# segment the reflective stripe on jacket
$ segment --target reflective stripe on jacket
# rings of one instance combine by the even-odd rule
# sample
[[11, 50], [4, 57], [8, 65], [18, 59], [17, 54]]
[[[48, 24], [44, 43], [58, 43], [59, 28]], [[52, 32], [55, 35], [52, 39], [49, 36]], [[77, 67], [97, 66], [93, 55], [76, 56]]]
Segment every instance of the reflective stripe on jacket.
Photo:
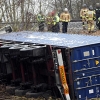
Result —
[[47, 24], [52, 24], [53, 18], [54, 17], [49, 17], [49, 16], [46, 18]]
[[65, 22], [69, 22], [71, 18], [70, 19], [70, 14], [68, 13], [62, 13], [60, 16], [60, 21]]
[[81, 9], [80, 13], [80, 17], [85, 18], [87, 13], [89, 10], [90, 9], [84, 8], [86, 9]]
[[56, 25], [57, 22], [58, 24], [59, 20], [59, 16], [57, 14], [55, 17], [54, 15], [53, 21], [53, 25]]
[[39, 14], [38, 14], [37, 18], [38, 22], [43, 22], [45, 19], [43, 15]]
[[95, 16], [95, 12], [93, 11], [88, 11], [87, 14], [87, 19], [90, 20], [94, 20]]

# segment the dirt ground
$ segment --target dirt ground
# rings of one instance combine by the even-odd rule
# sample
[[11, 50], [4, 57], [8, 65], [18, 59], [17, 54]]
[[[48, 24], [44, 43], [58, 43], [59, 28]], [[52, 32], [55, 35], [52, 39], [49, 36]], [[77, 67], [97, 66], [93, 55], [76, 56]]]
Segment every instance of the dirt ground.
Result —
[[79, 32], [82, 34], [83, 34], [96, 36], [100, 36], [100, 29], [99, 31], [95, 31], [90, 33], [86, 30], [84, 31]]
[[100, 36], [100, 30], [96, 30], [92, 32], [89, 33], [87, 30], [79, 29], [68, 29], [68, 34], [77, 34], [82, 35], [80, 34], [87, 35]]
[[[6, 91], [6, 89], [4, 85], [0, 85], [0, 100], [47, 100], [47, 99], [43, 98], [44, 97], [39, 97], [35, 99], [36, 98], [26, 98], [25, 96], [21, 97], [12, 95], [9, 95]], [[48, 100], [57, 100], [62, 100], [60, 98], [56, 99], [52, 99], [52, 97], [48, 97], [48, 99]]]

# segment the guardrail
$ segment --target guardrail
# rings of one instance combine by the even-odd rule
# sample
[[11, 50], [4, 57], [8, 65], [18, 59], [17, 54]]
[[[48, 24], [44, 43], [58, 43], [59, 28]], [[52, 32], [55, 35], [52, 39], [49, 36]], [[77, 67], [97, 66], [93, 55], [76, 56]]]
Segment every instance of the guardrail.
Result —
[[[15, 22], [17, 23], [13, 22], [4, 22], [0, 23], [1, 24], [17, 24], [24, 23], [28, 23], [26, 22]], [[83, 20], [79, 19], [74, 19], [76, 20], [71, 20], [71, 22], [81, 22]], [[30, 23], [37, 23], [37, 21], [33, 21], [35, 22], [27, 22]]]

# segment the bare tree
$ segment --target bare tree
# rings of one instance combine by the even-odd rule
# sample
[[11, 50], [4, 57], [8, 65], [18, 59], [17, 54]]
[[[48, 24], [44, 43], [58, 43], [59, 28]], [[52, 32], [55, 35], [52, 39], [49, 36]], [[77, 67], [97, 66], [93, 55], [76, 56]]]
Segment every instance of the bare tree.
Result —
[[92, 0], [92, 3], [91, 0], [15, 0], [17, 1], [13, 0], [0, 0], [0, 22], [11, 23], [15, 23], [11, 26], [13, 27], [15, 31], [22, 30], [30, 30], [34, 24], [32, 24], [32, 22], [36, 21], [36, 15], [41, 11], [45, 14], [43, 15], [47, 15], [48, 12], [52, 12], [52, 10], [56, 9], [60, 14], [63, 10], [63, 9], [67, 7], [69, 11], [71, 14], [72, 19], [79, 19], [79, 15], [80, 9], [81, 9], [83, 4], [86, 3], [89, 8], [89, 5], [93, 5], [94, 9], [95, 8], [95, 4], [98, 2], [100, 2], [100, 0]]

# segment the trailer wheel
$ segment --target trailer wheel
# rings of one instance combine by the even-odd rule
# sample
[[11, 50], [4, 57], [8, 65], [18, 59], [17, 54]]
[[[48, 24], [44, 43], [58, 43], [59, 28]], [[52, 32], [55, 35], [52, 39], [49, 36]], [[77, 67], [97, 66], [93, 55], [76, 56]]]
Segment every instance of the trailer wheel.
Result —
[[19, 87], [10, 86], [6, 86], [6, 92], [10, 94], [11, 95], [15, 95], [15, 90]]
[[40, 84], [31, 86], [31, 89], [35, 92], [44, 92], [48, 90], [48, 85], [46, 83], [42, 83]]
[[47, 100], [51, 95], [52, 97], [52, 92], [53, 91], [49, 90], [45, 92], [38, 92], [36, 93], [32, 91], [27, 92], [26, 95], [27, 98], [33, 98], [31, 97], [36, 98], [41, 97], [46, 99]]
[[15, 91], [15, 95], [17, 96], [21, 96], [25, 95], [29, 90], [30, 92], [30, 89], [25, 90], [17, 89]]
[[33, 93], [33, 91], [30, 91], [26, 93], [26, 97], [29, 98], [33, 98], [31, 97], [37, 98], [42, 96], [44, 92]]

